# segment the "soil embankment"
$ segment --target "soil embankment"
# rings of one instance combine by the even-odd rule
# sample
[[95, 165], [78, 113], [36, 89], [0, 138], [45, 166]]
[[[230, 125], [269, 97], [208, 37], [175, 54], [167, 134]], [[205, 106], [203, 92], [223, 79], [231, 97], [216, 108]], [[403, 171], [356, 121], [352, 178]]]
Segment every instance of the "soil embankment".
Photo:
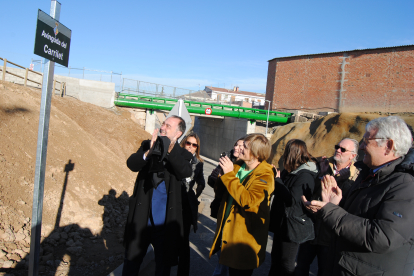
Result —
[[[308, 147], [309, 152], [315, 157], [320, 157], [324, 156], [331, 157], [334, 153], [334, 146], [341, 140], [345, 138], [351, 138], [360, 141], [365, 132], [365, 125], [371, 120], [381, 116], [379, 113], [344, 113], [340, 114], [331, 114], [312, 122], [298, 123], [292, 123], [277, 128], [271, 138], [272, 150], [271, 159], [273, 164], [283, 169], [283, 164], [281, 158], [283, 154], [286, 143], [291, 139], [300, 139], [305, 141]], [[392, 114], [398, 115], [406, 121], [407, 125], [414, 126], [414, 114], [410, 113]], [[358, 153], [362, 158], [363, 151]]]
[[[44, 194], [41, 263], [40, 270], [47, 275], [56, 270], [56, 275], [104, 275], [122, 262], [123, 248], [121, 243], [127, 208], [128, 197], [131, 193], [136, 175], [127, 168], [125, 162], [127, 157], [138, 148], [142, 140], [151, 136], [131, 120], [131, 113], [118, 109], [108, 110], [68, 97], [53, 96], [50, 118], [49, 135]], [[11, 267], [14, 274], [28, 275], [23, 272], [28, 263], [31, 223], [31, 218], [40, 100], [41, 91], [33, 88], [26, 88], [16, 84], [0, 81], [0, 181], [0, 271], [6, 272]]]
[[[116, 108], [108, 110], [68, 97], [53, 96], [51, 110], [44, 196], [40, 269], [41, 275], [106, 275], [122, 263], [123, 255], [122, 237], [128, 209], [128, 199], [132, 192], [136, 174], [128, 170], [125, 163], [128, 156], [138, 148], [142, 140], [151, 137], [131, 119], [131, 113], [126, 110]], [[30, 246], [31, 217], [41, 90], [31, 88], [26, 88], [16, 84], [0, 81], [0, 271], [0, 275], [7, 273], [11, 275], [27, 275], [28, 257]], [[343, 138], [348, 137], [361, 140], [366, 122], [380, 115], [376, 114], [333, 114], [313, 122], [288, 124], [277, 128], [271, 139], [272, 147], [272, 162], [281, 166], [280, 159], [287, 141], [293, 138], [305, 140], [311, 153], [316, 157], [333, 155], [334, 145]], [[401, 114], [408, 124], [414, 125], [414, 117], [410, 114]]]

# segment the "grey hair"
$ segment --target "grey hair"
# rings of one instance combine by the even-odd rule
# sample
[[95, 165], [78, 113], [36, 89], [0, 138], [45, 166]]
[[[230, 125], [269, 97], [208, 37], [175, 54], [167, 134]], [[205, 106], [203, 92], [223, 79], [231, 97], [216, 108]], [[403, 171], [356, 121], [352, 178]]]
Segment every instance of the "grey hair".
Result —
[[359, 142], [357, 140], [350, 138], [346, 138], [341, 141], [341, 142], [345, 140], [348, 140], [352, 142], [354, 146], [354, 150], [352, 152], [356, 154], [356, 156], [351, 160], [354, 162], [356, 162], [358, 157]]
[[406, 154], [410, 148], [412, 143], [412, 136], [408, 127], [404, 120], [397, 116], [390, 116], [386, 117], [380, 117], [370, 121], [366, 126], [366, 131], [373, 131], [377, 130], [376, 137], [374, 138], [383, 138], [383, 140], [376, 140], [378, 145], [381, 146], [385, 143], [387, 139], [393, 140], [394, 146], [392, 150], [395, 156], [399, 157]]

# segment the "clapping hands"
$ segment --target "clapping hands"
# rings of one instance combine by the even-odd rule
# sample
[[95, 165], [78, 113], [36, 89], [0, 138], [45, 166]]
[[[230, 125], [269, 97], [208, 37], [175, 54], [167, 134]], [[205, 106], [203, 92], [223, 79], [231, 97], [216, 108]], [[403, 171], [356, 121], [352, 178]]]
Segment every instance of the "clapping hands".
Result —
[[158, 137], [158, 135], [159, 129], [155, 129], [152, 134], [152, 138], [150, 144], [150, 148], [152, 148], [154, 144]]
[[[159, 129], [155, 129], [153, 132], [150, 144], [150, 148], [145, 154], [145, 156], [148, 156], [148, 154], [154, 145], [154, 144], [158, 137]], [[170, 140], [170, 144], [168, 149], [168, 153], [170, 153], [174, 147], [175, 144], [178, 138], [181, 134], [180, 133], [176, 133], [178, 134]]]
[[336, 205], [338, 205], [342, 198], [342, 190], [338, 187], [334, 177], [332, 176], [326, 175], [322, 178], [321, 182], [322, 188], [322, 201], [325, 202], [330, 202]]
[[145, 157], [148, 157], [148, 155], [154, 144], [157, 139], [158, 135], [159, 129], [155, 129], [153, 132], [152, 137], [150, 143], [150, 149], [148, 149], [145, 153]]
[[322, 208], [329, 202], [338, 205], [342, 198], [342, 193], [341, 189], [337, 186], [337, 182], [333, 176], [326, 175], [322, 178], [321, 182], [322, 190], [321, 197], [322, 195], [322, 201], [312, 200], [313, 201], [308, 201], [305, 196], [302, 196], [302, 200], [305, 207], [310, 211], [314, 213], [318, 212], [321, 208]]

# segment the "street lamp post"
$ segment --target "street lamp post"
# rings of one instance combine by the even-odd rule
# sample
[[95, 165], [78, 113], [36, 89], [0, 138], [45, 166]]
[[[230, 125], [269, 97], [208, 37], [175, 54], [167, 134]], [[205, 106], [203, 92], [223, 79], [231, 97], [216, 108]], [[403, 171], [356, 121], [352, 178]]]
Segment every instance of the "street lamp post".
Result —
[[266, 137], [268, 132], [268, 127], [269, 113], [270, 105], [271, 101], [267, 100], [264, 101], [267, 102], [268, 102], [268, 109], [267, 114], [266, 129]]

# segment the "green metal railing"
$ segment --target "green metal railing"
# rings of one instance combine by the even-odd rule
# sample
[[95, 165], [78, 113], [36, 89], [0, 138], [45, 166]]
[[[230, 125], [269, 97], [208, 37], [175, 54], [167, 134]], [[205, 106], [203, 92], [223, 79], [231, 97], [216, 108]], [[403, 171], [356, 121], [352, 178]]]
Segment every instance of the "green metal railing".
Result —
[[[189, 113], [205, 114], [206, 108], [211, 108], [212, 112], [211, 115], [241, 118], [252, 120], [258, 120], [267, 121], [268, 110], [257, 109], [244, 107], [216, 104], [203, 102], [185, 101], [184, 102]], [[119, 106], [165, 110], [171, 110], [178, 100], [174, 99], [155, 97], [130, 94], [120, 93], [115, 100], [115, 105]], [[269, 121], [283, 123], [287, 123], [292, 115], [291, 113], [273, 111], [269, 111]]]

